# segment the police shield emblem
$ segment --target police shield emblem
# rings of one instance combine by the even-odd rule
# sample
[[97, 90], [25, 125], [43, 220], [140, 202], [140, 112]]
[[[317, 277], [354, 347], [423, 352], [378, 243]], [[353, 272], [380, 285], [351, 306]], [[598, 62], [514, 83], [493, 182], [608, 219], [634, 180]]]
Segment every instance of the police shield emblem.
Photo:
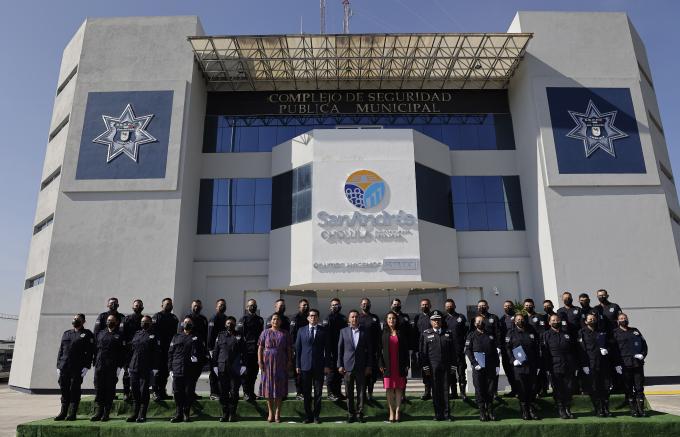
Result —
[[124, 142], [128, 142], [130, 138], [130, 131], [128, 130], [123, 130], [119, 132], [120, 134], [120, 141]]

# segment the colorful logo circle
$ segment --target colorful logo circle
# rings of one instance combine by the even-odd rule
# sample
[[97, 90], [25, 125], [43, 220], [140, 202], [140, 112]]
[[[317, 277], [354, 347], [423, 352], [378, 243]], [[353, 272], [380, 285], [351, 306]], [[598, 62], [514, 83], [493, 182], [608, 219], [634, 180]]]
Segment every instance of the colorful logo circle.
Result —
[[368, 170], [359, 170], [352, 173], [347, 179], [344, 188], [345, 194], [350, 203], [359, 208], [364, 209], [370, 209], [379, 205], [385, 197], [386, 187], [385, 181], [377, 174]]

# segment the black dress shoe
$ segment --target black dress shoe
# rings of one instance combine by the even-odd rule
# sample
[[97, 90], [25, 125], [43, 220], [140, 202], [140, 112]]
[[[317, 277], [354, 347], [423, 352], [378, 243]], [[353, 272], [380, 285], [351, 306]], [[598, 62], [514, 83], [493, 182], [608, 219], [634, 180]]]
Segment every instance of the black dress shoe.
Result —
[[302, 423], [305, 424], [309, 424], [313, 422], [312, 419], [306, 418], [305, 418]]
[[358, 421], [361, 423], [366, 423], [366, 420], [364, 416], [363, 415], [359, 415], [358, 417]]
[[328, 400], [334, 402], [338, 401], [338, 398], [333, 394], [329, 394], [327, 397]]
[[318, 417], [314, 419], [314, 423], [316, 424], [320, 424], [321, 422], [320, 417], [319, 419]]
[[357, 421], [357, 418], [354, 416], [348, 416], [347, 423], [353, 423]]
[[454, 417], [450, 415], [447, 418], [447, 419], [449, 422], [453, 422], [454, 421]]
[[419, 398], [424, 401], [432, 399], [432, 398], [431, 394], [425, 393]]

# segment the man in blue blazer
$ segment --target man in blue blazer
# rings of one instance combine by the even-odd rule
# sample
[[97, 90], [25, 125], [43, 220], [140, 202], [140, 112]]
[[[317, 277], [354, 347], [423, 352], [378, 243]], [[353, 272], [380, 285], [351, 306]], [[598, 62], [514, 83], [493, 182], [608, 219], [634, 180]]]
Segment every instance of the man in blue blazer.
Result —
[[[298, 330], [295, 346], [296, 364], [296, 371], [301, 377], [304, 401], [305, 418], [303, 423], [307, 424], [313, 422], [317, 424], [321, 423], [319, 416], [320, 414], [324, 377], [330, 370], [331, 365], [330, 360], [331, 352], [328, 332], [319, 325], [319, 310], [310, 308], [308, 315], [309, 325]], [[312, 408], [312, 388], [314, 393]]]
[[[373, 367], [374, 351], [365, 331], [359, 324], [359, 312], [353, 309], [348, 315], [349, 326], [341, 330], [338, 344], [337, 367], [345, 379], [348, 413], [348, 424], [358, 420], [362, 423], [366, 422], [363, 414], [365, 402], [365, 391], [366, 377], [370, 375]], [[355, 388], [358, 396], [355, 406], [354, 392]]]

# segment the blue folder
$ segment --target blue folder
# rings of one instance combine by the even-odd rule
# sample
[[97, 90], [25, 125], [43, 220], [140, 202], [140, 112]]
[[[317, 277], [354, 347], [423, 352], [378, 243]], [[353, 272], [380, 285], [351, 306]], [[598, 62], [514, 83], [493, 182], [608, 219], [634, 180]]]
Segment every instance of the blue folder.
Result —
[[474, 357], [478, 364], [483, 368], [485, 368], [485, 353], [483, 352], [474, 352]]
[[513, 349], [512, 348], [513, 355], [515, 359], [516, 360], [523, 364], [525, 362], [526, 362], [527, 358], [526, 354], [522, 346], [520, 345]]

